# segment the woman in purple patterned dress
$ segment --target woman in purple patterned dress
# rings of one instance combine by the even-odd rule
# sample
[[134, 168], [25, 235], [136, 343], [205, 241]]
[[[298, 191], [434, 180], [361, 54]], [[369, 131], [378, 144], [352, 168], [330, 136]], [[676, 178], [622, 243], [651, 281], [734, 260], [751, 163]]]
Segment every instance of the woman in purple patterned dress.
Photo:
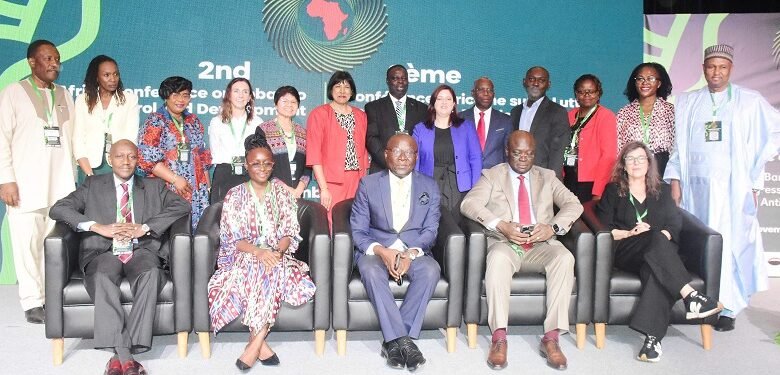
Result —
[[308, 274], [309, 266], [293, 257], [300, 241], [296, 200], [284, 184], [276, 179], [270, 179], [274, 164], [273, 155], [263, 133], [257, 132], [246, 139], [246, 169], [251, 180], [229, 190], [223, 202], [223, 209], [220, 224], [220, 246], [216, 271], [209, 281], [208, 288], [209, 312], [215, 334], [223, 327], [243, 314], [242, 323], [250, 328], [249, 341], [243, 353], [236, 361], [236, 366], [242, 370], [248, 369], [259, 359], [263, 365], [276, 365], [280, 361], [264, 339], [273, 325], [282, 301], [297, 307], [305, 303], [314, 296], [315, 286]]
[[192, 82], [184, 78], [173, 76], [165, 79], [160, 85], [159, 94], [164, 101], [164, 106], [148, 116], [138, 134], [139, 163], [138, 168], [145, 175], [160, 178], [167, 182], [167, 187], [190, 202], [192, 207], [192, 228], [196, 228], [201, 215], [207, 206], [210, 186], [208, 171], [212, 164], [211, 153], [205, 146], [204, 127], [196, 115], [186, 111], [191, 99]]

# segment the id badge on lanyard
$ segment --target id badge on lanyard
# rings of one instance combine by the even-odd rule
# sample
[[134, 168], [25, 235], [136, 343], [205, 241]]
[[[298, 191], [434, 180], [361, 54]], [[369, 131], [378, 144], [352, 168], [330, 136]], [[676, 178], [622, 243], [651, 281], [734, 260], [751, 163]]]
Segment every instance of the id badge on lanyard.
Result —
[[105, 133], [104, 139], [105, 147], [104, 152], [105, 150], [105, 152], [107, 156], [110, 152], [111, 147], [113, 143], [112, 141], [112, 137], [110, 133]]
[[704, 130], [705, 134], [705, 142], [718, 142], [722, 141], [722, 122], [718, 120], [714, 120], [705, 123]]
[[49, 127], [44, 127], [44, 135], [45, 145], [48, 147], [61, 147], [60, 128], [55, 126]]
[[244, 173], [244, 169], [245, 157], [243, 156], [235, 156], [233, 157], [232, 158], [232, 171], [234, 175], [243, 175]]
[[179, 143], [177, 146], [178, 161], [181, 162], [189, 163], [190, 161], [191, 153], [189, 147], [186, 143]]

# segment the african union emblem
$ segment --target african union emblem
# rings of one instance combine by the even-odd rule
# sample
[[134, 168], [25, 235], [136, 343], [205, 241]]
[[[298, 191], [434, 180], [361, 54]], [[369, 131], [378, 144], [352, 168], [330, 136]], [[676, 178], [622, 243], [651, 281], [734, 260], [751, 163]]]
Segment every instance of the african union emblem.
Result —
[[298, 67], [308, 71], [327, 72], [350, 69], [369, 59], [382, 43], [388, 24], [383, 0], [267, 0], [264, 5], [263, 14], [264, 29], [275, 50], [284, 58]]

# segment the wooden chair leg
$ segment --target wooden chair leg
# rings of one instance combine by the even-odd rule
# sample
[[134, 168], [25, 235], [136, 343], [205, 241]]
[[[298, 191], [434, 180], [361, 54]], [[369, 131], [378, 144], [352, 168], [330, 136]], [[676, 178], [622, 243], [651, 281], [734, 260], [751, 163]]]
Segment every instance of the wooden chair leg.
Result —
[[202, 357], [206, 359], [209, 359], [211, 355], [210, 344], [210, 332], [197, 332], [198, 336]]
[[178, 353], [180, 358], [184, 358], [187, 356], [188, 346], [188, 332], [180, 332], [177, 334], [178, 344]]
[[449, 353], [454, 353], [455, 351], [456, 346], [457, 328], [455, 327], [447, 327], [446, 331], [447, 351]]
[[703, 348], [706, 350], [710, 350], [712, 345], [712, 326], [708, 324], [702, 324], [700, 328], [701, 328], [702, 342]]
[[337, 348], [337, 354], [340, 356], [345, 356], [346, 354], [346, 330], [336, 330]]
[[599, 349], [603, 349], [605, 345], [606, 325], [606, 323], [594, 323], [596, 338], [596, 347]]
[[325, 330], [315, 330], [315, 351], [318, 356], [322, 357], [324, 353], [325, 345]]
[[477, 328], [478, 328], [477, 324], [473, 324], [469, 323], [471, 324], [467, 324], [467, 331], [468, 345], [470, 349], [475, 349], [477, 346]]
[[56, 338], [52, 339], [53, 351], [53, 363], [56, 367], [63, 363], [64, 351], [64, 338]]
[[586, 340], [587, 332], [587, 324], [583, 323], [577, 323], [576, 326], [576, 344], [577, 348], [581, 350], [584, 348]]

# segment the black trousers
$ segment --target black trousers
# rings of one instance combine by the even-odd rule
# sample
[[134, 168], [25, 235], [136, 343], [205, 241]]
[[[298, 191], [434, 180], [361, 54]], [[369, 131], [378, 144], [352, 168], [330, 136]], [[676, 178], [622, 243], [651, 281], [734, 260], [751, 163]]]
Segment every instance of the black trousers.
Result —
[[680, 289], [691, 281], [690, 276], [679, 257], [677, 244], [667, 239], [665, 235], [658, 230], [652, 229], [646, 232], [620, 240], [615, 251], [614, 266], [621, 270], [639, 275], [643, 286], [639, 302], [631, 319], [630, 327], [645, 334], [663, 338], [670, 322], [672, 305], [680, 298]]
[[577, 166], [572, 167], [564, 166], [564, 176], [563, 183], [579, 200], [581, 204], [592, 200], [593, 198], [592, 190], [594, 185], [593, 181], [585, 182], [578, 182], [578, 170]]
[[[163, 270], [161, 268], [161, 261], [158, 255], [146, 249], [136, 249], [131, 260], [124, 264], [110, 251], [101, 254], [88, 263], [85, 269], [85, 286], [94, 303], [94, 343], [96, 349], [123, 347], [129, 349], [134, 353], [141, 353], [149, 350], [151, 345], [157, 298], [164, 284]], [[129, 281], [133, 299], [133, 303], [129, 316], [125, 314], [120, 299], [120, 283], [124, 277]]]

